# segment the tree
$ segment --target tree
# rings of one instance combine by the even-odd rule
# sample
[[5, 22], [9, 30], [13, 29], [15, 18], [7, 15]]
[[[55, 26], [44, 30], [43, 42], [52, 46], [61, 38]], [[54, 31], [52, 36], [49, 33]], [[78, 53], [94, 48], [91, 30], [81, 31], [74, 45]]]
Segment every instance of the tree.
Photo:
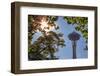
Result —
[[[65, 42], [63, 38], [63, 34], [54, 32], [54, 31], [49, 30], [52, 28], [54, 28], [56, 30], [60, 29], [59, 28], [55, 23], [55, 21], [59, 18], [55, 16], [38, 16], [34, 15], [36, 16], [29, 15], [28, 18], [29, 25], [28, 28], [28, 45], [29, 43], [28, 48], [29, 46], [28, 50], [28, 54], [30, 59], [33, 60], [37, 60], [52, 59], [57, 59], [57, 58], [54, 54], [58, 49], [59, 46], [63, 46], [61, 47], [65, 46], [64, 42]], [[34, 38], [34, 34], [38, 32], [38, 31], [42, 33], [42, 37], [41, 35], [33, 44], [32, 42], [32, 38]]]

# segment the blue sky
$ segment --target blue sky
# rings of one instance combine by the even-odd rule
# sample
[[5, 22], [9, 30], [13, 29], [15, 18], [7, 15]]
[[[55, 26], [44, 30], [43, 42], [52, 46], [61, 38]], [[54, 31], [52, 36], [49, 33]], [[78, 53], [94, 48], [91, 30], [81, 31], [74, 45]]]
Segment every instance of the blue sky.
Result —
[[86, 44], [83, 37], [82, 38], [82, 34], [80, 32], [76, 31], [74, 27], [76, 26], [69, 24], [61, 17], [60, 16], [57, 22], [56, 21], [57, 24], [60, 28], [60, 32], [62, 32], [64, 34], [63, 37], [65, 41], [66, 47], [60, 48], [59, 47], [59, 51], [56, 53], [56, 57], [57, 56], [61, 59], [71, 59], [72, 57], [72, 42], [68, 39], [68, 35], [74, 31], [78, 32], [81, 36], [79, 40], [77, 42], [77, 49], [76, 47], [77, 53], [77, 58], [87, 58], [88, 54], [87, 52], [89, 51], [84, 50], [84, 49], [86, 45]]
[[[80, 34], [81, 36], [79, 40], [77, 42], [77, 49], [76, 47], [77, 54], [77, 58], [87, 58], [88, 56], [88, 51], [84, 50], [85, 46], [86, 46], [86, 44], [83, 37], [82, 38], [82, 34], [80, 32], [76, 31], [74, 27], [76, 26], [67, 23], [63, 18], [64, 17], [58, 17], [58, 21], [57, 19], [56, 24], [60, 27], [58, 31], [56, 32], [60, 32], [64, 34], [63, 37], [65, 41], [66, 46], [62, 48], [63, 47], [59, 47], [59, 51], [58, 51], [54, 54], [60, 59], [72, 59], [72, 53], [73, 55], [72, 50], [72, 42], [68, 39], [68, 35], [74, 31]], [[32, 42], [33, 42], [42, 34], [38, 32], [38, 34], [37, 32], [33, 38]]]

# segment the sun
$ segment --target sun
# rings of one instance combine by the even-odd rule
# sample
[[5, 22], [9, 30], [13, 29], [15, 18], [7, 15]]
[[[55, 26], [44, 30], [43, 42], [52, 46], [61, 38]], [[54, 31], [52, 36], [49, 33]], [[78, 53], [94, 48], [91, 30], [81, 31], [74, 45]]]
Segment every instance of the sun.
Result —
[[48, 32], [54, 29], [54, 27], [49, 25], [48, 23], [49, 22], [45, 20], [47, 19], [42, 19], [41, 24], [41, 26], [40, 26], [42, 30], [46, 30], [44, 31]]

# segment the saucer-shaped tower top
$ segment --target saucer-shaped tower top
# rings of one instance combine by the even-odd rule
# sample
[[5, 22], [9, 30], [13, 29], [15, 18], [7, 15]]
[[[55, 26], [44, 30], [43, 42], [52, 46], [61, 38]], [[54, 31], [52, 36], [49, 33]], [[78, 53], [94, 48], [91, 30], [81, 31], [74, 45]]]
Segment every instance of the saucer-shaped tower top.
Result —
[[80, 34], [77, 33], [77, 32], [73, 32], [68, 35], [68, 36], [71, 41], [76, 41], [80, 39]]

